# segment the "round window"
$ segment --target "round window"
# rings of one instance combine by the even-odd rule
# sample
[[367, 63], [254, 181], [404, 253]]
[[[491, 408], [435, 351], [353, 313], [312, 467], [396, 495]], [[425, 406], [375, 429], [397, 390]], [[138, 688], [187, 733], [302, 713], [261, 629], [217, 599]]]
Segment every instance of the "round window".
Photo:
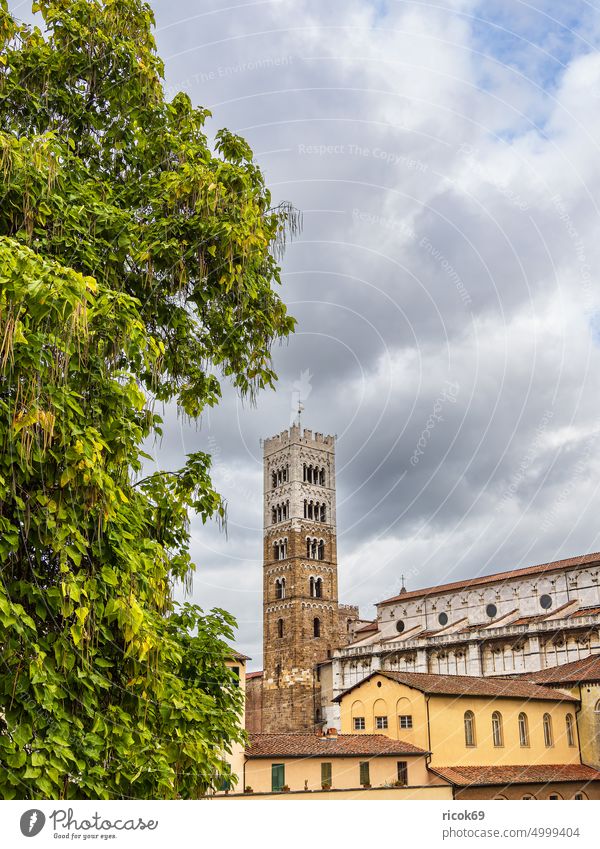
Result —
[[438, 622], [443, 626], [445, 626], [448, 622], [448, 615], [444, 612], [443, 612], [439, 614], [438, 618]]
[[543, 609], [548, 610], [552, 605], [552, 600], [551, 596], [547, 594], [543, 594], [540, 598], [540, 604]]
[[398, 620], [396, 624], [396, 628], [399, 633], [403, 632], [404, 628], [405, 628], [405, 624], [402, 620]]
[[491, 618], [495, 617], [497, 613], [497, 607], [493, 604], [491, 603], [487, 605], [486, 610], [487, 615]]

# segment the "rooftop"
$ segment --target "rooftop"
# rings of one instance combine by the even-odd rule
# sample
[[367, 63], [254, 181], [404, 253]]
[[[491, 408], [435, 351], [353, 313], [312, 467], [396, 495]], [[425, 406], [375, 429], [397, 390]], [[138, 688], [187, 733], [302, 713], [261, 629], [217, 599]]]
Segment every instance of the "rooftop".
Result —
[[409, 743], [391, 739], [383, 735], [371, 734], [343, 734], [320, 736], [310, 733], [283, 733], [279, 734], [249, 734], [250, 743], [246, 751], [246, 756], [256, 758], [281, 757], [330, 757], [404, 755], [423, 755], [429, 753]]
[[517, 577], [555, 571], [561, 569], [575, 568], [579, 566], [600, 562], [600, 554], [599, 552], [528, 567], [500, 572], [489, 575], [481, 576], [425, 588], [418, 590], [407, 591], [382, 601], [377, 606], [411, 599], [438, 594], [451, 590], [465, 589], [495, 582], [513, 579]]
[[557, 764], [547, 765], [536, 764], [532, 765], [512, 765], [430, 767], [432, 771], [454, 784], [460, 786], [501, 785], [508, 785], [522, 783], [535, 783], [576, 782], [600, 781], [600, 771], [582, 764]]
[[582, 682], [600, 681], [600, 654], [594, 654], [572, 662], [530, 673], [524, 673], [520, 675], [537, 684], [549, 684], [572, 683], [576, 684]]
[[380, 670], [372, 673], [361, 681], [349, 688], [332, 700], [338, 702], [347, 694], [377, 675], [382, 676], [428, 694], [467, 696], [478, 696], [496, 698], [517, 698], [529, 700], [558, 701], [579, 701], [574, 697], [526, 680], [521, 676], [517, 679], [448, 675]]

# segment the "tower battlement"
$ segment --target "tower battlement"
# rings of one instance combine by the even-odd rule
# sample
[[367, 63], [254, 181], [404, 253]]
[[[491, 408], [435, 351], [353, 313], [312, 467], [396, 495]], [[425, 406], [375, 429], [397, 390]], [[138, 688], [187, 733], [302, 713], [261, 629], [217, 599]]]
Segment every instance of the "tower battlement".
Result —
[[265, 456], [279, 451], [292, 444], [301, 444], [309, 446], [317, 446], [321, 449], [333, 452], [335, 449], [335, 435], [327, 435], [304, 428], [304, 429], [297, 425], [292, 425], [291, 427], [272, 437], [264, 439], [263, 448]]

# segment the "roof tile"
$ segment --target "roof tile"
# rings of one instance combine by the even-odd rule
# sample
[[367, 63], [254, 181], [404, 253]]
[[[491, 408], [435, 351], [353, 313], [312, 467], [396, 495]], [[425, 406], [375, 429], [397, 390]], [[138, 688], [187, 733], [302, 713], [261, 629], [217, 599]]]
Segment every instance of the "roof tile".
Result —
[[373, 756], [406, 754], [411, 755], [425, 755], [426, 751], [406, 742], [391, 739], [384, 735], [370, 734], [342, 734], [327, 736], [319, 736], [309, 733], [283, 733], [279, 734], [249, 734], [250, 743], [246, 750], [247, 757], [294, 757]]

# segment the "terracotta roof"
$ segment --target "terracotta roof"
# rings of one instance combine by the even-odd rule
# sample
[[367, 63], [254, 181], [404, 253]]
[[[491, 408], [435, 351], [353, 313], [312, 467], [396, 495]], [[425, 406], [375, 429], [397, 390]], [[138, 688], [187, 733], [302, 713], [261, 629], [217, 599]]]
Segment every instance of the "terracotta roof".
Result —
[[356, 629], [354, 633], [357, 634], [364, 633], [372, 631], [378, 631], [378, 625], [377, 620], [372, 620], [374, 621], [368, 623], [360, 628]]
[[453, 784], [461, 786], [482, 785], [505, 785], [519, 783], [530, 783], [579, 782], [600, 781], [600, 771], [582, 764], [565, 764], [535, 765], [508, 765], [435, 767], [430, 769]]
[[246, 750], [246, 756], [256, 758], [279, 757], [308, 757], [357, 756], [412, 755], [422, 755], [430, 753], [409, 743], [391, 739], [384, 735], [370, 734], [342, 734], [327, 736], [319, 736], [309, 733], [283, 733], [279, 734], [249, 734], [250, 743]]
[[251, 679], [258, 678], [263, 676], [263, 671], [255, 671], [246, 674], [246, 679]]
[[408, 599], [437, 594], [450, 590], [472, 587], [495, 582], [512, 579], [516, 577], [554, 571], [560, 569], [571, 568], [596, 562], [600, 562], [600, 553], [597, 552], [538, 565], [481, 576], [413, 591], [408, 591], [379, 602], [378, 606], [394, 602], [404, 601]]
[[559, 701], [578, 701], [575, 697], [532, 683], [528, 680], [522, 680], [523, 676], [516, 679], [468, 676], [445, 675], [410, 672], [397, 672], [382, 670], [374, 672], [333, 699], [333, 701], [340, 701], [344, 696], [376, 675], [380, 675], [428, 694], [479, 696], [495, 698], [518, 698], [530, 700]]
[[600, 681], [600, 654], [594, 654], [572, 662], [549, 668], [532, 673], [524, 673], [519, 677], [527, 677], [528, 680], [541, 684], [548, 683], [575, 683], [593, 681]]
[[573, 613], [570, 618], [580, 617], [588, 615], [592, 615], [600, 613], [600, 606], [582, 608]]

